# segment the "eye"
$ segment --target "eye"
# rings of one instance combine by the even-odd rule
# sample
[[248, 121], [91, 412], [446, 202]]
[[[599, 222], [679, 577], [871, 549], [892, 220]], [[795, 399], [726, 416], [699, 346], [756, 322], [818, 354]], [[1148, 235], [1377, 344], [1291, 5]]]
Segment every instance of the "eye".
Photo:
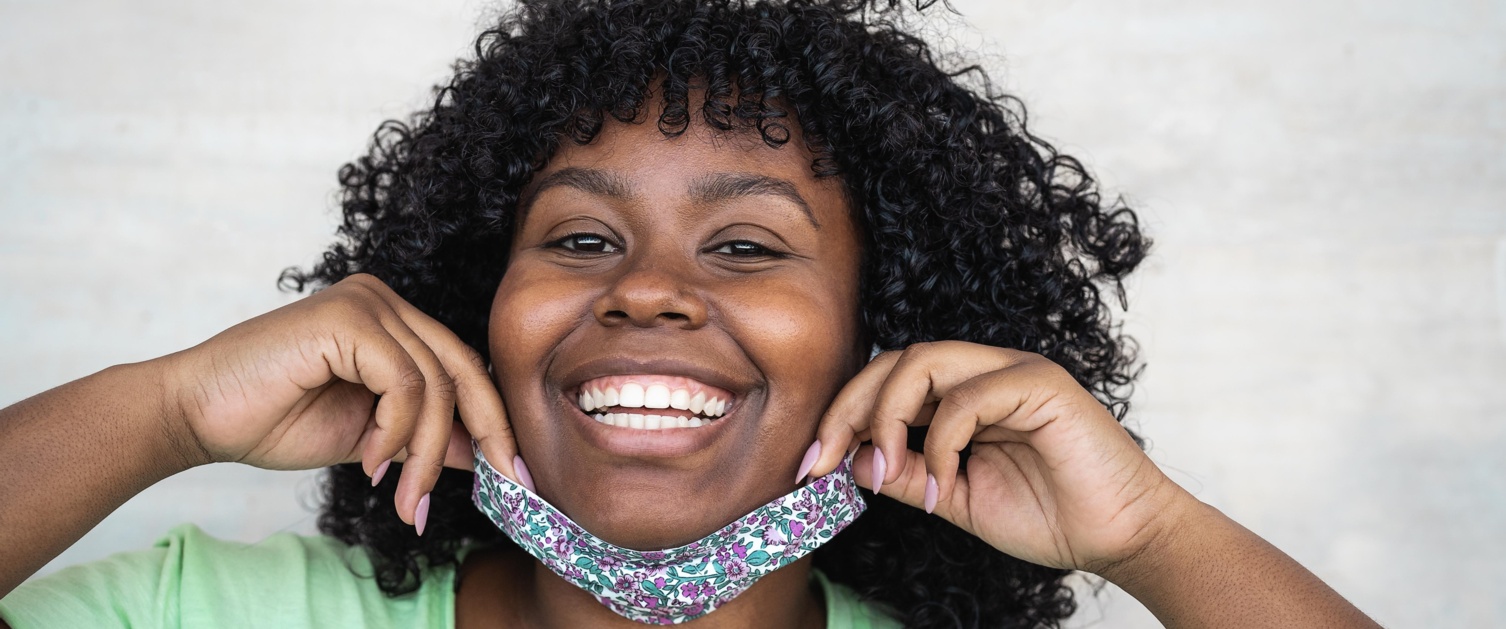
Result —
[[579, 253], [597, 254], [618, 252], [619, 248], [602, 236], [587, 232], [581, 232], [568, 235], [551, 242], [546, 246], [550, 248], [560, 248]]
[[711, 251], [715, 253], [723, 253], [738, 257], [778, 257], [778, 253], [764, 246], [754, 242], [743, 240], [728, 241]]

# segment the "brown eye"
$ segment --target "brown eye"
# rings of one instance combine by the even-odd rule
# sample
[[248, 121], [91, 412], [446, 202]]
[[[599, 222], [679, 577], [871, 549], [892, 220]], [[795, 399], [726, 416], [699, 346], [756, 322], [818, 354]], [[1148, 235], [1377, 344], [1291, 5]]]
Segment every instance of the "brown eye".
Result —
[[763, 246], [753, 242], [747, 241], [730, 241], [715, 249], [714, 252], [728, 254], [740, 257], [761, 257], [774, 255], [773, 251]]
[[566, 236], [550, 244], [551, 247], [556, 247], [580, 253], [614, 253], [619, 249], [605, 238], [595, 234], [587, 233], [579, 233]]

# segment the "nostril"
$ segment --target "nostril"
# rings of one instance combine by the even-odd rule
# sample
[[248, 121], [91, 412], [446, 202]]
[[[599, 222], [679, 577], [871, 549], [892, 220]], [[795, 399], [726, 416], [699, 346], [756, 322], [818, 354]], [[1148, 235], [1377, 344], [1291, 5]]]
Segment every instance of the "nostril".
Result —
[[682, 313], [670, 312], [666, 312], [659, 315], [673, 321], [689, 321], [689, 316]]

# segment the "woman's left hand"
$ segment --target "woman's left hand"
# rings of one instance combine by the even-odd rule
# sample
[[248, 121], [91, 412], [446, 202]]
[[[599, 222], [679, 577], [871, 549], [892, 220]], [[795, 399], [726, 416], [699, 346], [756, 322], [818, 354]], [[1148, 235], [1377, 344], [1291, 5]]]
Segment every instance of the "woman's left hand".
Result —
[[[1192, 496], [1165, 476], [1100, 402], [1078, 384], [1065, 369], [1037, 354], [956, 341], [919, 344], [878, 355], [840, 392], [818, 426], [819, 453], [809, 473], [814, 477], [831, 471], [854, 442], [872, 440], [857, 453], [855, 475], [860, 485], [872, 489], [875, 476], [885, 479], [879, 493], [937, 514], [1009, 555], [1051, 567], [1101, 572], [1135, 555], [1169, 527]], [[922, 454], [907, 449], [907, 427], [930, 425]], [[964, 470], [959, 469], [959, 451], [971, 442], [971, 455]]]

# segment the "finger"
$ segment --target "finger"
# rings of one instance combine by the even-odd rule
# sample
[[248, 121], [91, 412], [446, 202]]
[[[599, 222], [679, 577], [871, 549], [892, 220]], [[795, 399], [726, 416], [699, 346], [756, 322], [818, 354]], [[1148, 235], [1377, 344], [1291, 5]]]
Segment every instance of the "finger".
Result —
[[445, 462], [455, 410], [456, 384], [430, 347], [398, 316], [383, 317], [383, 323], [388, 331], [408, 352], [421, 371], [425, 380], [424, 402], [416, 418], [411, 438], [406, 446], [406, 457], [395, 494], [394, 501], [400, 518], [416, 527], [421, 536], [427, 517], [427, 499], [438, 479]]
[[[469, 471], [474, 470], [474, 452], [470, 435], [460, 422], [453, 422], [449, 441], [445, 452], [444, 467]], [[391, 458], [393, 462], [404, 463], [408, 455], [406, 449], [402, 449]]]
[[362, 385], [380, 397], [372, 414], [373, 424], [362, 437], [360, 461], [365, 472], [371, 477], [406, 444], [411, 437], [412, 419], [423, 408], [425, 383], [421, 369], [403, 347], [380, 327], [374, 329], [359, 333], [345, 343], [336, 342], [337, 354], [323, 356], [336, 376], [344, 380]]
[[825, 475], [834, 469], [853, 443], [860, 441], [867, 437], [871, 406], [877, 392], [899, 356], [900, 352], [884, 352], [875, 357], [841, 389], [818, 423], [817, 432], [817, 441], [820, 445], [820, 453], [807, 471], [812, 478]]
[[[877, 492], [913, 507], [925, 509], [928, 475], [925, 470], [924, 456], [920, 453], [906, 450], [904, 457], [899, 460], [899, 464], [889, 466], [894, 473], [885, 475], [891, 479]], [[968, 481], [965, 474], [959, 474], [955, 480], [950, 493], [940, 496], [943, 500], [937, 502], [932, 513], [960, 526], [964, 525], [963, 517], [967, 512]], [[871, 446], [862, 446], [854, 462], [854, 476], [859, 486], [873, 490], [872, 460], [877, 451]]]
[[945, 341], [911, 345], [903, 351], [880, 388], [874, 401], [870, 425], [872, 444], [883, 452], [888, 471], [885, 479], [894, 479], [901, 471], [893, 464], [907, 457], [908, 428], [917, 423], [925, 406], [939, 401], [955, 386], [978, 374], [998, 369], [1008, 364], [1010, 354], [1008, 350], [969, 343]]
[[960, 453], [974, 438], [981, 429], [999, 417], [993, 413], [1008, 413], [1019, 406], [1009, 403], [1018, 400], [1017, 391], [1020, 387], [1009, 387], [1011, 374], [1008, 368], [974, 377], [952, 388], [936, 406], [923, 447], [924, 466], [928, 477], [926, 482], [933, 485], [930, 493], [923, 496], [923, 506], [929, 513], [940, 503], [945, 503], [953, 493], [955, 482], [959, 475]]
[[[435, 354], [454, 383], [455, 401], [468, 434], [480, 447], [491, 465], [515, 481], [519, 479], [513, 463], [518, 450], [501, 396], [488, 371], [485, 359], [446, 327], [389, 290], [382, 294], [403, 320]], [[467, 462], [461, 469], [472, 469], [471, 460], [474, 456], [469, 440], [465, 445]], [[451, 465], [451, 459], [447, 458], [446, 465]]]

